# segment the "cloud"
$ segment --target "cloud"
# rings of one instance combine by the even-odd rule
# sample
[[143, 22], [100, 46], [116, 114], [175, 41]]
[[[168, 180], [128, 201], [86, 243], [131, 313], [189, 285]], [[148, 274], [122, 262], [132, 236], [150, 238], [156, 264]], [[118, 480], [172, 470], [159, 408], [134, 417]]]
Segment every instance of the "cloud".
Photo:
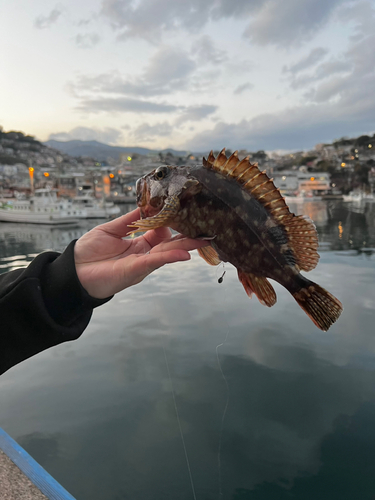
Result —
[[[314, 73], [299, 79], [292, 81], [291, 85], [295, 88], [306, 86], [311, 83], [323, 80], [305, 94], [305, 97], [312, 102], [318, 103], [329, 102], [335, 100], [340, 103], [343, 107], [362, 106], [363, 101], [367, 102], [370, 107], [375, 100], [373, 91], [375, 78], [375, 34], [375, 10], [367, 11], [366, 20], [360, 19], [356, 29], [361, 31], [361, 37], [354, 37], [349, 47], [342, 55], [341, 59], [332, 60], [318, 65]], [[366, 29], [361, 30], [363, 26], [362, 20], [365, 24]], [[339, 73], [346, 73], [339, 77]]]
[[111, 128], [107, 127], [103, 129], [92, 128], [84, 127], [76, 127], [68, 132], [60, 132], [49, 135], [49, 140], [65, 141], [76, 140], [89, 141], [94, 140], [108, 144], [115, 144], [121, 141], [123, 136], [122, 132], [116, 129]]
[[368, 1], [358, 1], [353, 4], [346, 5], [339, 9], [337, 15], [339, 21], [349, 23], [347, 22], [353, 23], [353, 21], [357, 23], [355, 28], [356, 34], [352, 38], [353, 41], [358, 41], [365, 36], [370, 35], [374, 32], [374, 11], [373, 4]]
[[40, 16], [36, 18], [34, 22], [34, 26], [39, 29], [43, 29], [48, 28], [58, 20], [62, 13], [62, 11], [57, 9], [53, 9], [48, 16]]
[[151, 81], [155, 84], [165, 85], [171, 82], [180, 82], [180, 84], [194, 71], [196, 64], [189, 57], [185, 51], [168, 46], [159, 49], [150, 60], [149, 64], [144, 74], [144, 80]]
[[[222, 147], [224, 140], [231, 148], [284, 149], [309, 148], [320, 142], [324, 142], [339, 136], [353, 136], [374, 131], [375, 97], [373, 90], [375, 86], [375, 19], [374, 10], [369, 8], [365, 2], [357, 12], [349, 8], [341, 11], [340, 16], [350, 22], [356, 22], [354, 29], [360, 36], [351, 37], [349, 47], [340, 55], [327, 61], [319, 62], [327, 54], [321, 49], [315, 49], [291, 66], [283, 68], [285, 73], [290, 75], [290, 85], [293, 90], [305, 89], [302, 103], [286, 109], [282, 112], [260, 115], [250, 120], [245, 120], [240, 124], [220, 123], [211, 131], [207, 131], [193, 139], [203, 144], [203, 141], [214, 142], [214, 147]], [[307, 74], [303, 71], [312, 67], [316, 67]]]
[[161, 123], [156, 123], [155, 125], [151, 125], [147, 123], [143, 123], [133, 130], [130, 134], [134, 137], [136, 141], [143, 142], [153, 142], [157, 138], [170, 136], [173, 131], [173, 127], [167, 122], [163, 122]]
[[94, 33], [91, 33], [87, 34], [83, 34], [85, 35], [80, 34], [76, 35], [75, 40], [76, 45], [80, 48], [85, 48], [83, 49], [95, 47], [94, 46], [100, 41], [100, 38], [98, 34]]
[[179, 126], [189, 121], [199, 121], [203, 119], [217, 111], [218, 107], [213, 105], [197, 105], [195, 106], [186, 107], [182, 112], [181, 116], [176, 120], [175, 125]]
[[121, 112], [148, 113], [169, 113], [177, 111], [182, 107], [165, 103], [159, 103], [151, 101], [121, 97], [115, 98], [100, 97], [98, 98], [83, 98], [80, 103], [76, 108], [77, 110], [91, 113], [106, 112], [116, 113]]
[[236, 89], [232, 92], [236, 95], [239, 95], [246, 91], [246, 90], [250, 90], [254, 88], [254, 85], [250, 83], [246, 83], [241, 85], [240, 85], [236, 87]]
[[115, 71], [95, 76], [79, 76], [75, 82], [69, 82], [68, 87], [72, 93], [78, 97], [79, 93], [88, 91], [95, 94], [115, 94], [141, 97], [147, 97], [170, 94], [174, 91], [179, 91], [184, 89], [189, 85], [191, 77], [196, 69], [196, 64], [184, 50], [173, 47], [165, 46], [161, 46], [150, 59], [148, 64], [140, 75], [132, 78], [125, 78], [117, 71]]
[[204, 64], [220, 64], [227, 60], [226, 52], [215, 47], [212, 38], [207, 35], [203, 35], [192, 44], [191, 53], [194, 57], [196, 57], [199, 63]]
[[329, 20], [334, 10], [339, 6], [352, 0], [285, 0], [281, 2], [277, 0], [209, 0], [198, 0], [140, 0], [133, 2], [126, 0], [102, 0], [100, 13], [118, 33], [118, 39], [123, 40], [133, 37], [139, 37], [152, 42], [159, 41], [170, 32], [185, 31], [192, 33], [199, 33], [205, 25], [213, 21], [228, 19], [251, 20], [243, 35], [259, 45], [276, 44], [290, 46], [294, 43], [311, 39]]
[[271, 44], [291, 47], [297, 42], [303, 42], [310, 39], [328, 22], [334, 9], [339, 5], [350, 0], [285, 0], [281, 2], [277, 0], [270, 0], [263, 3], [261, 10], [258, 12], [244, 33], [244, 36], [248, 38], [254, 43], [261, 45], [267, 45]]
[[204, 151], [226, 147], [233, 149], [259, 150], [288, 149], [292, 150], [312, 148], [316, 143], [332, 140], [339, 136], [353, 136], [368, 132], [374, 129], [375, 101], [370, 95], [375, 87], [375, 77], [372, 81], [365, 82], [358, 90], [358, 95], [351, 95], [355, 99], [351, 101], [350, 96], [332, 103], [323, 103], [298, 106], [281, 111], [283, 112], [259, 115], [250, 120], [243, 120], [238, 123], [231, 123], [219, 122], [213, 129], [201, 131], [183, 145], [184, 148], [196, 151]]
[[108, 20], [113, 28], [119, 31], [119, 39], [124, 40], [131, 37], [140, 37], [152, 42], [162, 39], [162, 33], [166, 33], [171, 31], [184, 30], [195, 33], [201, 29], [211, 20], [218, 20], [224, 18], [237, 18], [247, 15], [258, 7], [264, 0], [238, 0], [234, 2], [227, 0], [183, 0], [140, 0], [136, 2], [130, 2], [126, 0], [102, 0], [101, 15]]
[[328, 50], [321, 47], [319, 47], [314, 49], [306, 56], [301, 59], [296, 63], [290, 66], [283, 66], [283, 73], [290, 73], [295, 74], [312, 66], [319, 62], [328, 52]]
[[291, 80], [291, 86], [293, 89], [297, 89], [305, 87], [309, 85], [314, 82], [330, 77], [335, 74], [340, 73], [345, 73], [349, 72], [352, 68], [350, 61], [346, 59], [344, 60], [338, 60], [336, 59], [320, 64], [316, 69], [314, 74], [306, 75], [302, 75], [298, 77]]

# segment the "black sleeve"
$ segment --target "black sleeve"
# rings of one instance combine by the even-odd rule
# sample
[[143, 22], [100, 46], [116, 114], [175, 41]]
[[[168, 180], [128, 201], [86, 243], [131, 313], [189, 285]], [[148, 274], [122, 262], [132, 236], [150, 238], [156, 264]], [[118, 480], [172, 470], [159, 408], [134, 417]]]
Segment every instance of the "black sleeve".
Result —
[[73, 240], [62, 254], [55, 252], [45, 252], [37, 256], [26, 269], [19, 269], [0, 276], [0, 374], [16, 364], [48, 348], [66, 341], [75, 340], [83, 333], [89, 322], [94, 308], [108, 301], [111, 297], [102, 300], [93, 298], [84, 290], [77, 277], [74, 261], [74, 242]]

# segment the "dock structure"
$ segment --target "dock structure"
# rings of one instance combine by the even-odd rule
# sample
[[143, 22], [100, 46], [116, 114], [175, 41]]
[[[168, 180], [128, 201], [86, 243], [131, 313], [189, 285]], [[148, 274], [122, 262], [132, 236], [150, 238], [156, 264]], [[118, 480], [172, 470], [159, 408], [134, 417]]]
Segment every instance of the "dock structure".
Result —
[[73, 496], [71, 495], [15, 441], [0, 427], [0, 496], [1, 500], [75, 500]]

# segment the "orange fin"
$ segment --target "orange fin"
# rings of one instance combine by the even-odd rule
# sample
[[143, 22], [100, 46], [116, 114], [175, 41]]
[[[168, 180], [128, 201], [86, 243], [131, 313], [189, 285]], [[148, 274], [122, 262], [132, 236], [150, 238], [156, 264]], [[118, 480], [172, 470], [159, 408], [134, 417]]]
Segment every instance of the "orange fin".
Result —
[[310, 280], [308, 286], [293, 294], [293, 296], [297, 302], [318, 328], [326, 332], [330, 327], [339, 317], [343, 309], [343, 307], [340, 301], [326, 290]]
[[269, 307], [273, 306], [277, 301], [276, 294], [273, 287], [265, 277], [255, 276], [254, 274], [248, 273], [238, 270], [238, 277], [250, 299], [254, 292], [260, 303]]
[[309, 217], [305, 216], [293, 216], [285, 220], [285, 222], [281, 221], [287, 233], [289, 245], [296, 257], [297, 264], [302, 271], [309, 271], [315, 268], [319, 260], [319, 255], [317, 251], [319, 245], [317, 232], [315, 226]]
[[289, 247], [294, 253], [297, 265], [301, 270], [309, 271], [315, 268], [319, 260], [319, 256], [317, 252], [318, 244], [318, 238], [315, 226], [309, 218], [302, 216], [295, 216], [289, 209], [279, 191], [275, 186], [272, 179], [269, 178], [265, 171], [261, 172], [256, 164], [251, 164], [248, 156], [240, 161], [236, 150], [229, 158], [225, 156], [225, 147], [216, 158], [211, 151], [207, 160], [203, 157], [203, 163], [204, 167], [215, 171], [238, 182], [244, 190], [248, 191], [253, 198], [263, 205], [273, 219], [278, 223], [283, 226], [287, 233]]
[[212, 247], [213, 246], [208, 246], [204, 247], [198, 248], [198, 252], [201, 257], [209, 264], [215, 266], [221, 263], [221, 261], [217, 253]]
[[168, 199], [166, 201], [163, 208], [157, 215], [136, 221], [128, 225], [132, 230], [127, 233], [127, 235], [133, 234], [138, 232], [147, 231], [151, 229], [155, 229], [161, 227], [168, 227], [171, 222], [178, 212], [180, 208], [180, 202], [178, 196], [175, 195]]

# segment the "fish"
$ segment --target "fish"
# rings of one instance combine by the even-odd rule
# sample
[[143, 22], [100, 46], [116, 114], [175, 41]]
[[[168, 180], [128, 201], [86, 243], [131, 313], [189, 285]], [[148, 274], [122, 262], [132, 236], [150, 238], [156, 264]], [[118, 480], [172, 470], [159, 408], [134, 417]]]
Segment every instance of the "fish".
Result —
[[230, 262], [237, 270], [238, 278], [248, 296], [255, 294], [261, 304], [270, 307], [276, 303], [276, 293], [269, 279], [276, 281], [286, 289], [319, 329], [327, 331], [339, 317], [343, 309], [341, 302], [327, 290], [302, 275], [301, 271], [312, 271], [319, 262], [317, 230], [311, 219], [304, 215], [296, 215], [291, 212], [279, 190], [265, 172], [261, 171], [256, 163], [252, 165], [249, 155], [240, 161], [237, 150], [227, 158], [224, 148], [216, 157], [211, 150], [207, 158], [203, 158], [202, 165], [185, 166], [161, 165], [136, 181], [137, 204], [140, 209], [141, 219], [130, 225], [131, 233], [163, 227], [168, 227], [187, 237], [208, 240], [208, 245], [198, 249], [200, 256], [209, 264], [215, 266], [223, 262]]

